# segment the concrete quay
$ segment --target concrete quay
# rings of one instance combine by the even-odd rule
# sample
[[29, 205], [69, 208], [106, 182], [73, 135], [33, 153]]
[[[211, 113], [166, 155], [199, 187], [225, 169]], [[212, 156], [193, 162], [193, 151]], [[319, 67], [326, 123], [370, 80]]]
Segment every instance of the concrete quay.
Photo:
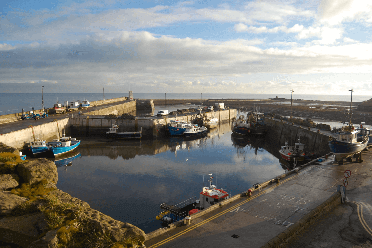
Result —
[[[362, 245], [372, 240], [372, 199], [371, 195], [372, 185], [372, 151], [363, 152], [364, 161], [360, 163], [345, 163], [341, 166], [334, 163], [334, 155], [329, 156], [323, 161], [294, 170], [281, 177], [283, 178], [267, 183], [267, 187], [257, 188], [250, 197], [237, 195], [233, 201], [206, 213], [199, 217], [193, 215], [189, 225], [185, 225], [181, 222], [166, 228], [147, 234], [148, 239], [145, 243], [146, 247], [288, 247], [353, 247], [353, 245]], [[352, 171], [347, 190], [347, 203], [341, 205], [341, 197], [337, 190], [337, 186], [343, 183], [344, 173], [347, 169]], [[339, 225], [337, 230], [343, 229], [343, 235], [326, 228], [334, 225]], [[333, 215], [337, 214], [335, 223], [324, 224]], [[312, 226], [319, 226], [323, 222], [322, 233]], [[340, 207], [347, 209], [337, 213], [332, 212]], [[342, 243], [348, 237], [348, 243]], [[323, 243], [318, 240], [320, 235]]]

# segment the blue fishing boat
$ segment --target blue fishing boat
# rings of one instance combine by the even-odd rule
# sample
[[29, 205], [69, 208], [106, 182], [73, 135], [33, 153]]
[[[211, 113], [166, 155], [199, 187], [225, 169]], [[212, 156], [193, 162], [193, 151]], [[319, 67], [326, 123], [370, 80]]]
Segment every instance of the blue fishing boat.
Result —
[[21, 160], [25, 161], [26, 159], [26, 155], [23, 155], [21, 151], [20, 153], [19, 151]]
[[168, 130], [170, 135], [173, 136], [179, 136], [183, 135], [187, 128], [195, 126], [197, 124], [192, 124], [187, 122], [175, 120], [171, 120], [169, 124], [168, 125]]
[[54, 156], [66, 153], [73, 150], [79, 146], [80, 144], [80, 140], [76, 140], [76, 138], [67, 137], [63, 136], [65, 137], [60, 137], [62, 138], [58, 140], [54, 140], [50, 142], [48, 142], [49, 149], [51, 150], [54, 155]]
[[35, 141], [30, 143], [29, 148], [31, 151], [33, 155], [35, 155], [44, 154], [49, 152], [49, 147], [46, 142], [45, 140], [37, 140]]
[[335, 137], [330, 137], [329, 146], [331, 150], [335, 155], [335, 160], [342, 164], [344, 158], [350, 158], [354, 155], [359, 154], [367, 147], [368, 139], [368, 135], [363, 135], [358, 137], [358, 132], [351, 123], [352, 109], [351, 107], [352, 103], [352, 94], [353, 90], [348, 90], [351, 91], [351, 101], [349, 115], [350, 113], [350, 118], [349, 125], [342, 128], [336, 132]]

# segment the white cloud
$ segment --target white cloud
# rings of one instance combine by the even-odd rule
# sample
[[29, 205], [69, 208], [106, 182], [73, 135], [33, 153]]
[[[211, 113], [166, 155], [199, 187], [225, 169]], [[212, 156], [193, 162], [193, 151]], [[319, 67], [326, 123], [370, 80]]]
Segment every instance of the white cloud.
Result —
[[242, 23], [239, 23], [234, 26], [235, 31], [240, 32], [262, 33], [276, 33], [280, 32], [291, 33], [296, 33], [300, 32], [305, 28], [301, 25], [295, 24], [292, 28], [288, 28], [284, 26], [280, 26], [272, 28], [268, 28], [265, 26], [256, 27], [252, 26], [248, 26]]
[[343, 22], [348, 22], [353, 21], [362, 22], [364, 21], [371, 22], [372, 14], [372, 2], [364, 0], [322, 0], [318, 7], [319, 21], [323, 23], [326, 23], [330, 25], [337, 25]]

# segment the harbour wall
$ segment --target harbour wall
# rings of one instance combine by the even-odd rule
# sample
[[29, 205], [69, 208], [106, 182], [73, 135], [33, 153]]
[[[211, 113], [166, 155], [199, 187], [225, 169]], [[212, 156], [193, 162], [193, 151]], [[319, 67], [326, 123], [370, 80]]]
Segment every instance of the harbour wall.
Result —
[[[22, 112], [20, 113], [16, 113], [5, 115], [0, 115], [0, 124], [8, 123], [13, 122], [20, 120], [21, 120]], [[90, 103], [91, 107], [101, 106], [102, 105], [106, 104], [115, 103], [128, 100], [127, 99], [127, 97], [123, 97], [119, 98], [111, 99], [96, 101], [94, 101]], [[54, 113], [53, 108], [49, 108], [51, 109], [45, 109], [45, 113], [46, 111], [49, 115], [50, 114]], [[40, 109], [32, 111], [36, 114], [41, 114], [44, 112]], [[22, 113], [26, 114], [30, 114], [31, 111], [25, 111]]]
[[[184, 121], [188, 122], [193, 120], [197, 117], [197, 113], [193, 114], [191, 114], [176, 116], [164, 116], [163, 118], [151, 117], [146, 117], [126, 118], [108, 116], [88, 115], [75, 115], [70, 119], [71, 131], [72, 135], [79, 136], [101, 135], [105, 135], [105, 132], [114, 124], [119, 125], [119, 132], [124, 131], [133, 132], [142, 130], [142, 138], [161, 138], [167, 136], [167, 124], [175, 120]], [[223, 110], [203, 113], [207, 118], [218, 117], [221, 123], [230, 122], [236, 117], [237, 110], [233, 109], [226, 110]]]
[[84, 113], [84, 115], [118, 115], [127, 114], [136, 115], [136, 101], [128, 101], [120, 104], [116, 104], [111, 106], [107, 106], [104, 108], [87, 112], [88, 113]]
[[69, 123], [69, 118], [63, 118], [65, 119], [56, 120], [52, 122], [47, 123], [35, 126], [30, 125], [28, 128], [23, 129], [8, 133], [2, 134], [0, 136], [0, 143], [3, 143], [9, 146], [14, 147], [18, 149], [21, 149], [30, 142], [36, 139], [45, 140], [51, 140], [58, 137], [62, 137], [62, 130], [67, 128], [70, 124]]
[[[289, 145], [294, 145], [300, 139], [301, 143], [305, 144], [305, 153], [309, 154], [313, 153], [320, 156], [331, 152], [328, 144], [329, 140], [329, 136], [332, 135], [330, 132], [323, 131], [313, 128], [304, 127], [284, 121], [269, 118], [265, 118], [265, 122], [268, 127], [267, 137], [269, 137], [270, 141], [278, 147], [283, 146], [287, 141]], [[280, 157], [278, 150], [277, 152], [278, 157]]]

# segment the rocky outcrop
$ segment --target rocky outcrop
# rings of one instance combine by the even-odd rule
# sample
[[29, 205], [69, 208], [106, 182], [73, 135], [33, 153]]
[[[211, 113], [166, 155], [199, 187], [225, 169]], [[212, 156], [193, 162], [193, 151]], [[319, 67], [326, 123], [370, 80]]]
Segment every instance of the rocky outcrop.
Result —
[[17, 187], [19, 184], [19, 178], [17, 174], [2, 174], [4, 175], [0, 175], [0, 191], [1, 191]]
[[43, 213], [37, 213], [31, 214], [21, 216], [11, 217], [7, 217], [0, 220], [0, 234], [1, 240], [10, 243], [16, 244], [23, 247], [27, 247], [33, 242], [37, 240], [39, 235], [48, 230], [48, 226], [45, 220], [45, 217]]
[[22, 197], [12, 194], [9, 192], [4, 192], [0, 191], [0, 216], [10, 214], [13, 210], [14, 209], [23, 203], [27, 201], [27, 198]]
[[6, 153], [4, 152], [9, 152], [15, 154], [15, 155], [19, 155], [20, 154], [18, 149], [8, 146], [2, 143], [0, 143], [0, 151]]
[[[18, 174], [0, 174], [0, 243], [13, 244], [20, 247], [37, 248], [47, 247], [51, 248], [64, 247], [113, 247], [119, 247], [127, 245], [131, 247], [142, 247], [147, 235], [142, 230], [128, 223], [118, 221], [96, 210], [90, 208], [89, 204], [62, 191], [57, 189], [58, 174], [56, 166], [53, 162], [47, 159], [34, 159], [24, 162], [16, 161], [12, 170]], [[8, 152], [19, 154], [18, 150], [7, 147], [0, 144], [0, 152], [3, 152], [2, 147]], [[9, 173], [4, 171], [0, 173]]]
[[58, 174], [56, 166], [53, 162], [47, 159], [42, 158], [42, 159], [31, 160], [25, 163], [19, 164], [17, 168], [17, 171], [19, 175], [23, 182], [30, 184], [33, 184], [42, 180], [45, 179], [50, 183], [55, 184], [57, 184], [58, 180]]

